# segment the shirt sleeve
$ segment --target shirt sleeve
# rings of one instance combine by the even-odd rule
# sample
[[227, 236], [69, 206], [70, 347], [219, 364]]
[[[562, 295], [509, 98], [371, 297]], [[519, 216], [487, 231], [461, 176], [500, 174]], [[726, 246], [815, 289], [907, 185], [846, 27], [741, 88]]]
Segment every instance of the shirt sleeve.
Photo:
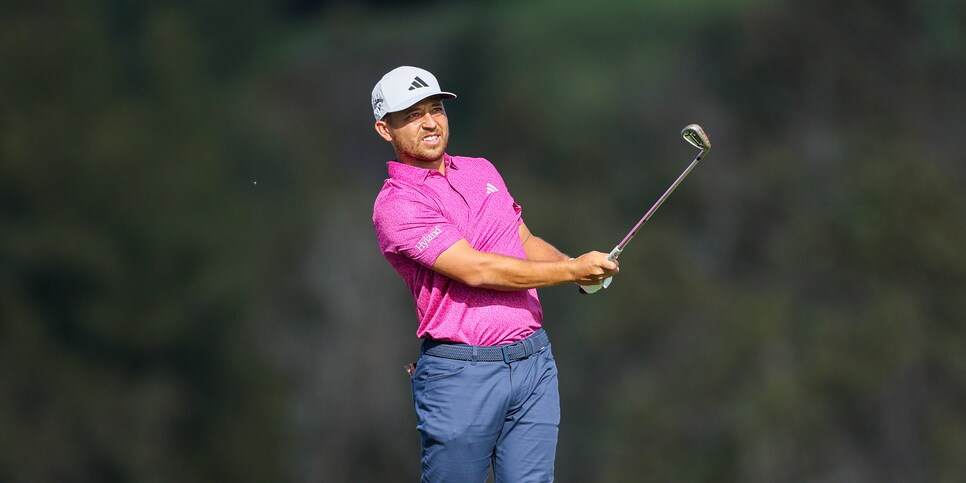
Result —
[[373, 221], [380, 247], [383, 253], [395, 253], [411, 259], [427, 267], [431, 267], [442, 252], [464, 237], [455, 225], [450, 222], [433, 202], [422, 195], [405, 193], [400, 190], [391, 190], [377, 200], [374, 210]]

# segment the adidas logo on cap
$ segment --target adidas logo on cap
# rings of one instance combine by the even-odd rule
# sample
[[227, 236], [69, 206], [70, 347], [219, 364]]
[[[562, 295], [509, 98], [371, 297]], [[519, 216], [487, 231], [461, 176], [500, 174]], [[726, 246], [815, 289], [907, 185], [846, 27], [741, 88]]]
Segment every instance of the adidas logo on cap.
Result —
[[408, 90], [412, 91], [412, 90], [424, 87], [429, 87], [429, 84], [428, 84], [417, 76], [416, 76], [412, 82], [412, 83]]

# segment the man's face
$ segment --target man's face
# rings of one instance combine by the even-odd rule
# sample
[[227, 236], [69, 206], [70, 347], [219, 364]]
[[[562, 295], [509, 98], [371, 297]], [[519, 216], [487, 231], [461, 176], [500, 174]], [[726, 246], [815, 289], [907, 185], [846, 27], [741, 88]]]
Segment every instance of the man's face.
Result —
[[[446, 148], [449, 136], [448, 121], [441, 99], [436, 96], [422, 101], [403, 111], [388, 114], [384, 120], [377, 122], [377, 129], [383, 137], [392, 143], [401, 162], [414, 162], [421, 163], [437, 161], [441, 159]], [[379, 129], [379, 123], [385, 123], [385, 131]]]

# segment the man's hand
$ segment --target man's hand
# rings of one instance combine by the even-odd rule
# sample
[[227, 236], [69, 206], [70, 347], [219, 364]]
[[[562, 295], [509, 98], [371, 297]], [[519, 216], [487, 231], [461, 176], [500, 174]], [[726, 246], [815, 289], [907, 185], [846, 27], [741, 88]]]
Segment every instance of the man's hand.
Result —
[[571, 262], [576, 264], [574, 273], [576, 281], [579, 285], [597, 285], [602, 283], [605, 279], [618, 273], [619, 271], [619, 264], [615, 261], [608, 260], [608, 253], [594, 251], [582, 255]]

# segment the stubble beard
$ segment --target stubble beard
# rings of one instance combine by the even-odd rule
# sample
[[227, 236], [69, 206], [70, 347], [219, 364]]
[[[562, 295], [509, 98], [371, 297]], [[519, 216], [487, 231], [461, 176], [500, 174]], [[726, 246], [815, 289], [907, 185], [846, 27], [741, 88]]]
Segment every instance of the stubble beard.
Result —
[[426, 148], [421, 146], [421, 137], [411, 144], [405, 145], [399, 144], [396, 146], [401, 156], [423, 163], [434, 162], [442, 158], [448, 144], [448, 133], [440, 132], [441, 141], [438, 146], [431, 148]]

